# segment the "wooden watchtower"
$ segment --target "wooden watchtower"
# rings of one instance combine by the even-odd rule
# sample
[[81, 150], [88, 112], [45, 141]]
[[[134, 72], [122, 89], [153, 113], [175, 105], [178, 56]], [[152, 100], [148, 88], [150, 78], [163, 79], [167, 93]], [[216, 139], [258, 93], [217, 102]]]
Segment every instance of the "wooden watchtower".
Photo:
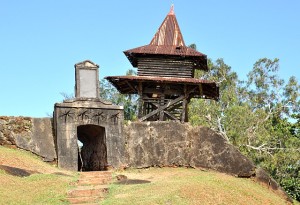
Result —
[[124, 51], [125, 54], [133, 66], [138, 68], [137, 72], [137, 76], [110, 76], [106, 77], [118, 90], [122, 94], [139, 94], [139, 111], [138, 115], [139, 121], [158, 121], [174, 120], [184, 122], [188, 122], [187, 107], [191, 98], [200, 98], [217, 100], [219, 96], [219, 89], [215, 82], [202, 79], [194, 79], [195, 69], [208, 71], [207, 62], [207, 56], [185, 45], [174, 11], [173, 6], [154, 36], [149, 45], [147, 45]]

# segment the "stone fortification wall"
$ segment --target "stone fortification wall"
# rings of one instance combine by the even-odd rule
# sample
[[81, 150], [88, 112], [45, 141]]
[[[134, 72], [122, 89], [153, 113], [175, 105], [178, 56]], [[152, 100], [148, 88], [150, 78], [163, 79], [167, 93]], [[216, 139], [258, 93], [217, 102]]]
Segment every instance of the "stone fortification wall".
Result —
[[[257, 167], [247, 158], [243, 155], [233, 146], [226, 141], [223, 137], [207, 127], [193, 127], [187, 123], [167, 122], [135, 122], [124, 125], [125, 149], [125, 160], [128, 167], [143, 168], [157, 166], [185, 166], [210, 169], [230, 174], [241, 177], [254, 177], [254, 179], [268, 186], [288, 199], [286, 194], [276, 182], [263, 170]], [[14, 145], [18, 147], [32, 152], [42, 157], [48, 161], [51, 161], [57, 158], [54, 142], [51, 119], [47, 118], [13, 117], [0, 117], [0, 145]]]
[[127, 125], [124, 132], [126, 144], [126, 149], [128, 165], [131, 167], [139, 167], [139, 168], [155, 166], [185, 166], [206, 168], [228, 173], [239, 176], [252, 176], [255, 171], [255, 166], [250, 160], [243, 155], [233, 146], [226, 141], [223, 137], [207, 127], [192, 127], [189, 123], [165, 122], [145, 122], [141, 123], [135, 122]]
[[232, 145], [220, 135], [214, 131], [206, 127], [192, 127], [189, 123], [169, 122], [136, 122], [125, 125], [124, 133], [126, 145], [126, 156], [129, 167], [144, 168], [154, 166], [185, 166], [197, 168], [202, 168], [214, 170], [241, 177], [253, 177], [253, 179], [267, 186], [288, 200], [291, 200], [281, 187], [261, 168], [256, 168], [252, 161], [247, 158], [242, 154]]
[[16, 146], [23, 149], [30, 151], [44, 158], [45, 161], [52, 161], [56, 159], [56, 154], [52, 126], [52, 122], [51, 118], [42, 118], [20, 117], [14, 117], [0, 116], [0, 145], [7, 145]]

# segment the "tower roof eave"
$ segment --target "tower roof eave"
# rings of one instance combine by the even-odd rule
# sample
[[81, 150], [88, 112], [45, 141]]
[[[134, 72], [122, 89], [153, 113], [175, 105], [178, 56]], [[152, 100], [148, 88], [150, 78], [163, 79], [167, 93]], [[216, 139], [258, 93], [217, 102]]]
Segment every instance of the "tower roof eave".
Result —
[[194, 62], [195, 66], [194, 68], [203, 70], [207, 71], [208, 70], [207, 63], [207, 57], [206, 55], [191, 48], [184, 46], [175, 46], [155, 45], [147, 45], [143, 46], [128, 50], [124, 51], [124, 53], [131, 63], [133, 67], [137, 67], [138, 59], [139, 57], [146, 56], [179, 56], [190, 59]]

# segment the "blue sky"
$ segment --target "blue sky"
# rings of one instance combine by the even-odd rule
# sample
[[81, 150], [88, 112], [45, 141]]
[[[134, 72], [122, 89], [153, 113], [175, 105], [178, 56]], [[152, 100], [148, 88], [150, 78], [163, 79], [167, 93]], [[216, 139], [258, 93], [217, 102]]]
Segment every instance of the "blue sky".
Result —
[[30, 0], [26, 1], [8, 0], [1, 0], [0, 5], [0, 35], [1, 39], [0, 52], [0, 115], [19, 116], [45, 117], [53, 112], [54, 103], [61, 102], [63, 98], [60, 92], [73, 93], [75, 83], [74, 64], [89, 59], [100, 65], [100, 78], [111, 75], [124, 75], [127, 70], [132, 68], [122, 51], [148, 44], [169, 11], [171, 4], [174, 4], [177, 19], [186, 44], [195, 43], [199, 51], [206, 54], [210, 58], [214, 60], [221, 58], [236, 71], [241, 79], [245, 78], [257, 59], [265, 57], [280, 59], [280, 75], [287, 80], [292, 74], [300, 81], [300, 63], [299, 59], [300, 39], [300, 1], [294, 0], [253, 0], [249, 1], [237, 0], [230, 0], [226, 1], [218, 0], [205, 1], [201, 0], [153, 0], [149, 1], [139, 0], [113, 0], [109, 1], [91, 0], [80, 1], [78, 0], [50, 1]]

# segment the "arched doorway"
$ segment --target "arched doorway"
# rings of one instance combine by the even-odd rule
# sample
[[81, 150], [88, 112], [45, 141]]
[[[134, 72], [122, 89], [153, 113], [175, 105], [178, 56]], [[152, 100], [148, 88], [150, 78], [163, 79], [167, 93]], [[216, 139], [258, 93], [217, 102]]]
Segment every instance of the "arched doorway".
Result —
[[78, 155], [78, 170], [81, 171], [99, 171], [106, 170], [107, 166], [107, 154], [106, 141], [105, 128], [100, 126], [92, 125], [81, 125], [77, 127], [77, 139], [82, 143], [82, 147], [79, 150]]

